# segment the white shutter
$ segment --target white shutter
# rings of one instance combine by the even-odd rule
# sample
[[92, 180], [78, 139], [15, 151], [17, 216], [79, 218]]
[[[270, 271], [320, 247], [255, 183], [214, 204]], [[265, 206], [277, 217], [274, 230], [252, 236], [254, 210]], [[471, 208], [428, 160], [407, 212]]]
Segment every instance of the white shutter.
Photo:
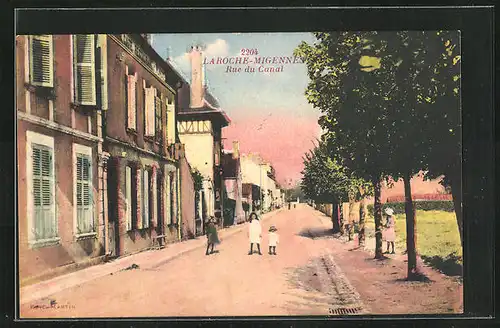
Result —
[[125, 190], [126, 188], [125, 197], [125, 206], [126, 212], [125, 214], [127, 230], [128, 231], [132, 230], [132, 209], [131, 205], [132, 197], [132, 190], [131, 186], [132, 180], [132, 172], [130, 167], [126, 165], [126, 169], [125, 171], [126, 175], [125, 182]]
[[155, 100], [156, 90], [154, 87], [150, 87], [145, 89], [145, 135], [150, 136], [154, 136], [154, 114]]
[[148, 229], [149, 225], [149, 172], [146, 170], [144, 170], [143, 192], [143, 200], [144, 198], [143, 207], [143, 227]]
[[153, 222], [153, 226], [156, 227], [158, 223], [158, 198], [157, 185], [158, 175], [156, 170], [158, 169], [154, 168], [153, 169], [153, 173], [151, 178], [152, 180], [152, 194], [153, 200], [152, 198], [153, 214], [152, 220]]
[[53, 40], [51, 35], [38, 35], [36, 36], [30, 36], [29, 50], [30, 64], [30, 83], [36, 86], [53, 87]]
[[175, 143], [175, 105], [168, 102], [167, 107], [167, 123], [168, 125], [167, 130], [167, 134], [168, 144], [172, 144]]
[[74, 75], [75, 79], [74, 83], [75, 91], [75, 99], [77, 103], [84, 105], [96, 105], [95, 59], [95, 39], [94, 35], [74, 35]]
[[137, 192], [136, 199], [138, 211], [136, 211], [136, 219], [137, 229], [142, 229], [143, 227], [142, 212], [143, 211], [142, 206], [143, 206], [142, 201], [142, 182], [141, 184], [142, 178], [141, 173], [141, 169], [137, 169], [136, 172], [136, 190]]
[[137, 126], [136, 125], [136, 86], [137, 80], [136, 75], [127, 75], [127, 123], [127, 128], [136, 130]]

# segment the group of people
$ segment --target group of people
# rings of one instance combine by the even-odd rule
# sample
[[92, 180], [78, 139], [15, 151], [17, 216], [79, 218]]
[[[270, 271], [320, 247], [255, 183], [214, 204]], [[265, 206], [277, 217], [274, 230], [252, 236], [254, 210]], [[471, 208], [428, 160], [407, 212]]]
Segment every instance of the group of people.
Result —
[[[257, 254], [262, 255], [260, 247], [262, 235], [262, 229], [258, 215], [254, 212], [252, 212], [249, 217], [249, 226], [248, 235], [250, 243], [250, 250], [248, 255], [252, 255], [254, 252], [254, 244], [257, 246]], [[207, 240], [207, 244], [206, 255], [214, 253], [214, 246], [220, 242], [217, 231], [215, 218], [211, 217], [208, 221], [208, 224], [206, 230]], [[277, 245], [279, 242], [279, 236], [277, 232], [277, 228], [273, 225], [269, 227], [268, 236], [269, 255], [277, 255], [276, 250]]]

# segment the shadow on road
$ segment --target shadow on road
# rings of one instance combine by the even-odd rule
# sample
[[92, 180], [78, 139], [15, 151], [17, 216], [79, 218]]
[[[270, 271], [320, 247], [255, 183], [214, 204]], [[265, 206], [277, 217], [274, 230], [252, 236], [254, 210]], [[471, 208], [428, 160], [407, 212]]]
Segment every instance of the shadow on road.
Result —
[[304, 229], [300, 231], [297, 235], [304, 237], [311, 238], [311, 239], [327, 237], [334, 237], [333, 233], [333, 229], [313, 228], [311, 229]]

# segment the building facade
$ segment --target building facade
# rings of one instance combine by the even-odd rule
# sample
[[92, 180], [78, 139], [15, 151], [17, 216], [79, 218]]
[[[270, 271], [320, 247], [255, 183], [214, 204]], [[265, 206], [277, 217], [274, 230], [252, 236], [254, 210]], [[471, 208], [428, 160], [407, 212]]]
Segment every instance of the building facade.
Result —
[[222, 226], [224, 186], [222, 176], [221, 158], [223, 146], [222, 141], [222, 128], [230, 124], [230, 119], [220, 107], [215, 99], [208, 91], [204, 81], [203, 57], [202, 50], [198, 47], [193, 47], [190, 52], [192, 69], [191, 84], [184, 83], [179, 96], [179, 109], [177, 117], [177, 125], [180, 141], [185, 147], [186, 157], [192, 168], [198, 170], [204, 178], [199, 207], [203, 221], [212, 215], [218, 219], [218, 223]]
[[233, 141], [233, 150], [223, 150], [222, 161], [223, 177], [225, 189], [225, 198], [224, 205], [225, 203], [224, 216], [225, 224], [228, 225], [239, 224], [245, 222], [245, 214], [243, 210], [242, 199], [243, 192], [241, 167], [239, 153], [239, 141]]
[[156, 237], [164, 235], [167, 242], [179, 241], [182, 237], [181, 182], [180, 163], [184, 154], [183, 147], [178, 142], [176, 131], [176, 102], [177, 90], [182, 82], [171, 67], [156, 53], [143, 35], [123, 34], [106, 36], [107, 79], [109, 94], [109, 107], [105, 119], [105, 137], [104, 146], [109, 158], [107, 162], [107, 189], [109, 252], [116, 256], [137, 252], [151, 246]]
[[77, 263], [102, 259], [106, 252], [105, 245], [106, 234], [103, 210], [103, 162], [102, 152], [103, 140], [101, 128], [103, 112], [107, 109], [106, 88], [102, 85], [105, 74], [103, 67], [104, 58], [102, 50], [106, 39], [99, 35], [32, 35], [16, 37], [16, 95], [17, 129], [19, 273], [21, 282], [56, 268]]

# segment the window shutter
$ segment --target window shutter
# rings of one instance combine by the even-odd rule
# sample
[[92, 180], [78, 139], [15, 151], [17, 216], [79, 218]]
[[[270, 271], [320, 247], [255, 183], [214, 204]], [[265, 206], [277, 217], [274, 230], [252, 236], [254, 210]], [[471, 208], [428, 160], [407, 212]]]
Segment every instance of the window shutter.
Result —
[[95, 59], [95, 39], [94, 35], [74, 35], [74, 55], [75, 75], [74, 73], [75, 80], [74, 84], [75, 88], [75, 99], [77, 103], [84, 105], [96, 105]]
[[154, 87], [150, 87], [145, 89], [145, 135], [150, 136], [154, 136], [154, 113], [156, 89]]
[[29, 52], [30, 54], [30, 83], [36, 86], [53, 87], [53, 40], [51, 35], [38, 35], [36, 36], [30, 36]]
[[175, 143], [175, 105], [173, 104], [168, 103], [167, 106], [167, 117], [168, 128], [167, 126], [168, 143], [171, 144]]
[[161, 99], [160, 97], [155, 97], [154, 116], [153, 120], [154, 126], [155, 136], [156, 134], [159, 138], [161, 135], [161, 102], [162, 104]]
[[76, 187], [77, 199], [77, 229], [78, 233], [87, 233], [94, 232], [93, 212], [92, 177], [91, 170], [92, 170], [90, 158], [88, 156], [78, 153], [76, 166], [77, 174], [77, 183]]
[[143, 192], [144, 205], [143, 206], [143, 227], [148, 229], [149, 225], [149, 172], [146, 170], [144, 170]]
[[135, 74], [133, 75], [127, 75], [127, 115], [127, 122], [128, 128], [136, 130], [137, 126], [136, 125], [136, 87], [137, 79]]
[[141, 207], [142, 205], [142, 185], [141, 180], [142, 182], [141, 170], [139, 167], [136, 171], [136, 192], [137, 190], [136, 201], [137, 205], [136, 212], [136, 219], [137, 229], [141, 229], [143, 228], [142, 211]]
[[52, 157], [52, 149], [39, 145], [32, 144], [33, 186], [34, 232], [35, 239], [49, 239], [57, 236], [57, 231], [54, 208], [53, 182]]
[[125, 204], [126, 214], [125, 214], [127, 230], [128, 231], [132, 230], [132, 208], [131, 204], [132, 198], [132, 190], [131, 186], [132, 180], [132, 172], [130, 167], [126, 165], [126, 182], [125, 180], [126, 186], [125, 185], [126, 191], [126, 195]]
[[156, 227], [158, 222], [158, 201], [157, 182], [158, 178], [157, 169], [158, 168], [154, 167], [153, 168], [151, 179], [152, 200], [152, 207], [153, 205], [152, 212], [152, 219], [153, 227]]

